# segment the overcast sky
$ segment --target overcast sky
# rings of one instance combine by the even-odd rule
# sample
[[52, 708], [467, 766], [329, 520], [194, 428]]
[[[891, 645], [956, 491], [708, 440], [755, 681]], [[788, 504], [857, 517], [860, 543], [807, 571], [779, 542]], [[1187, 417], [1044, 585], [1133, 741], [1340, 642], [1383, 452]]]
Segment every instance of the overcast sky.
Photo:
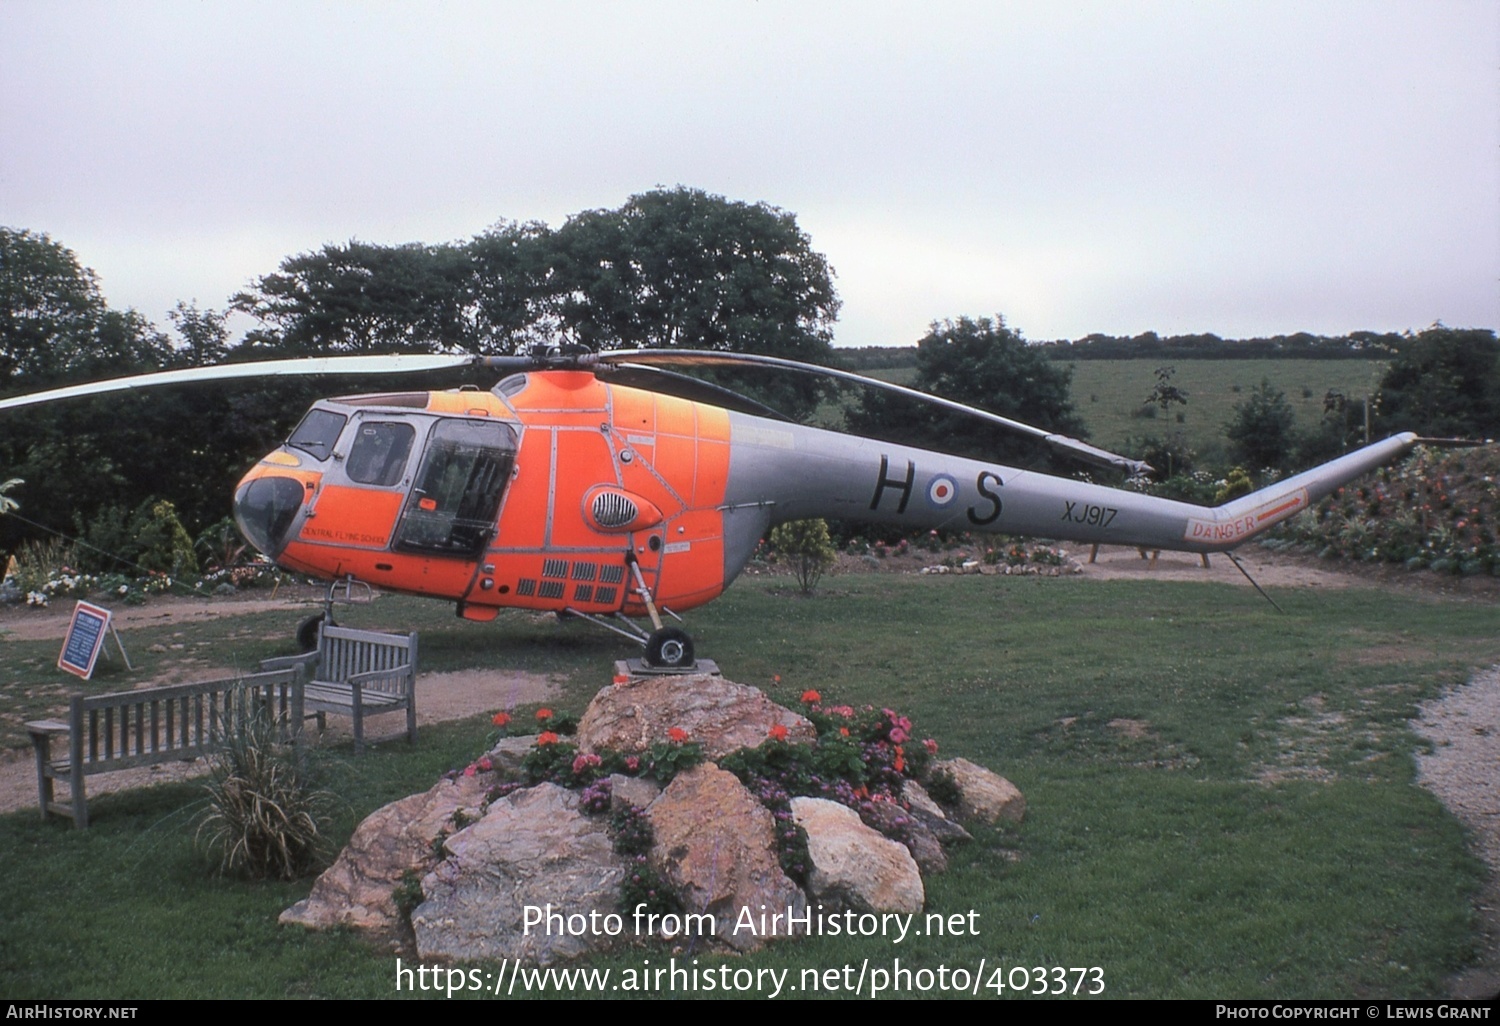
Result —
[[1500, 6], [1490, 0], [1198, 2], [833, 3], [731, 0], [684, 3], [88, 3], [0, 0], [0, 224], [48, 233], [98, 272], [107, 300], [159, 322], [179, 299], [214, 307], [289, 255], [354, 238], [386, 244], [464, 240], [500, 220], [561, 222], [581, 209], [618, 207], [632, 194], [677, 183], [789, 210], [838, 272], [840, 345], [913, 344], [934, 318], [1001, 313], [1029, 339], [1209, 331], [1228, 337], [1500, 324]]

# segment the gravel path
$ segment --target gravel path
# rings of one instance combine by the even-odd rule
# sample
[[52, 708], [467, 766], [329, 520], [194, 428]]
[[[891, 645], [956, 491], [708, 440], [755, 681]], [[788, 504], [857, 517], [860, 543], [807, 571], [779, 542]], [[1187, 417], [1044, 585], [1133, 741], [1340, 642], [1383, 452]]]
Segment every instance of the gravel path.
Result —
[[1473, 848], [1490, 867], [1490, 880], [1479, 902], [1485, 956], [1479, 965], [1450, 982], [1452, 996], [1486, 998], [1500, 997], [1500, 668], [1491, 668], [1438, 699], [1422, 704], [1414, 729], [1432, 743], [1432, 752], [1417, 755], [1420, 783], [1439, 797], [1470, 831]]

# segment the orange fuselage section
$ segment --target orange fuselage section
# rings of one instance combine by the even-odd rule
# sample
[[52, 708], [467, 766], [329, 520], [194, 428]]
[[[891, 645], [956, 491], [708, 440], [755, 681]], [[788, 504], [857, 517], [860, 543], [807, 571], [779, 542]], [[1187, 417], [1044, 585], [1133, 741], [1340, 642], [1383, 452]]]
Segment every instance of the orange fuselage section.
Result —
[[247, 537], [284, 567], [328, 579], [352, 576], [382, 588], [453, 600], [467, 619], [490, 620], [502, 606], [605, 615], [645, 612], [635, 567], [658, 605], [681, 611], [714, 599], [726, 586], [724, 503], [729, 467], [729, 418], [721, 409], [670, 396], [605, 384], [586, 372], [517, 374], [489, 392], [463, 391], [344, 397], [317, 404], [286, 443], [251, 470], [236, 492], [236, 514]]

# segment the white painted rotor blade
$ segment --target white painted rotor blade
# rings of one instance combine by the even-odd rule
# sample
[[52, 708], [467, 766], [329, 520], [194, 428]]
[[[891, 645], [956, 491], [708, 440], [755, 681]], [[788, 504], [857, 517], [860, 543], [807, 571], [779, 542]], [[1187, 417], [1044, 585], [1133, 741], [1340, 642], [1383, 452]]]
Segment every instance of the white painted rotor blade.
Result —
[[0, 400], [0, 410], [8, 409], [111, 392], [185, 383], [233, 379], [284, 376], [396, 374], [446, 369], [471, 365], [481, 358], [464, 355], [398, 355], [323, 357], [265, 361], [190, 368], [150, 373], [64, 387]]
[[847, 371], [765, 355], [695, 350], [650, 349], [612, 351], [585, 356], [580, 363], [630, 363], [673, 366], [733, 366], [756, 365], [851, 382], [866, 387], [890, 392], [928, 403], [1038, 439], [1048, 445], [1095, 465], [1120, 469], [1133, 474], [1150, 471], [1149, 464], [1108, 451], [1062, 434], [1051, 433], [1032, 425], [925, 392]]

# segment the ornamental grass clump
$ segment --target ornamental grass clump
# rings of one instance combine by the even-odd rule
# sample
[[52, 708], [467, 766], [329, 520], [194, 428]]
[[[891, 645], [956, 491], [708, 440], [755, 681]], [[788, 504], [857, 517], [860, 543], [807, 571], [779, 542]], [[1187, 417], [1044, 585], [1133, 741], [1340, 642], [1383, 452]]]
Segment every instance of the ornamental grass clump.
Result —
[[278, 725], [268, 716], [252, 715], [244, 719], [221, 750], [209, 757], [208, 802], [197, 821], [196, 842], [209, 855], [219, 873], [259, 879], [294, 880], [321, 867], [331, 849], [326, 833], [337, 799], [330, 793], [314, 787], [289, 746], [280, 740]]

